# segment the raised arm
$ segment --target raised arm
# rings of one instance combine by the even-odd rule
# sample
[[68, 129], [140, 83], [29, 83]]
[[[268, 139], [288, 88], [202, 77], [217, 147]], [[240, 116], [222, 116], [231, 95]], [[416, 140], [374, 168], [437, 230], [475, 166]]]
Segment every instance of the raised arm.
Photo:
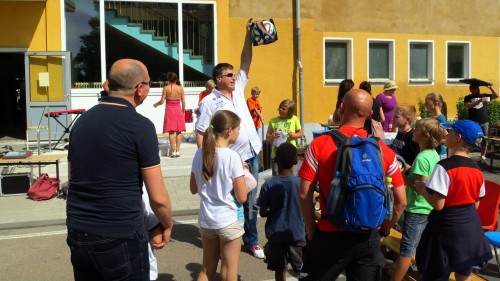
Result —
[[243, 47], [241, 55], [240, 68], [241, 70], [245, 71], [245, 72], [247, 76], [249, 75], [249, 71], [252, 59], [252, 44], [250, 34], [250, 27], [252, 19], [251, 17], [247, 22], [246, 27], [246, 33]]
[[488, 85], [490, 86], [487, 86], [490, 91], [491, 91], [492, 95], [492, 99], [495, 99], [499, 97], [498, 93], [497, 93], [493, 87], [493, 85]]

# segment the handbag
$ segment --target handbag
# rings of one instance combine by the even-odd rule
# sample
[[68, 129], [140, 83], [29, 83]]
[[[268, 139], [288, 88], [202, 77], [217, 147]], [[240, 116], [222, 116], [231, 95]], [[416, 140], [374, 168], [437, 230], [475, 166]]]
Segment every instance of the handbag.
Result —
[[54, 178], [50, 178], [47, 173], [42, 173], [40, 176], [33, 184], [29, 189], [26, 195], [31, 199], [35, 201], [39, 201], [46, 200], [50, 199], [54, 197], [58, 194], [60, 182], [59, 179]]

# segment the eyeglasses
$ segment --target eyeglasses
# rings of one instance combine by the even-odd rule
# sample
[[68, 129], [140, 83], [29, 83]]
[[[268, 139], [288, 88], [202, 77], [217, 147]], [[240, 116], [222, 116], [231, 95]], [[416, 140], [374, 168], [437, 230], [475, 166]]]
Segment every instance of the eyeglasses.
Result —
[[236, 74], [234, 73], [229, 73], [225, 74], [221, 74], [221, 76], [225, 76], [231, 78], [236, 76]]
[[141, 82], [138, 84], [137, 85], [135, 88], [137, 88], [140, 84], [144, 85], [148, 85], [150, 88], [152, 83], [151, 81], [148, 82]]

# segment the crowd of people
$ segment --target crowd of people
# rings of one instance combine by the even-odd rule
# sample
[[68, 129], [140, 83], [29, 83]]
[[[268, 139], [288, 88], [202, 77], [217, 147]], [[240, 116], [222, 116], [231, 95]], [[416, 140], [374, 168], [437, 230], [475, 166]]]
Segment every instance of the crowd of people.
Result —
[[[338, 167], [337, 156], [344, 147], [327, 133], [318, 137], [308, 146], [297, 176], [292, 169], [298, 163], [296, 141], [303, 136], [302, 127], [295, 113], [295, 102], [286, 98], [278, 105], [278, 116], [270, 119], [265, 138], [273, 143], [272, 156], [273, 177], [264, 182], [257, 197], [259, 154], [263, 146], [258, 133], [264, 122], [262, 107], [259, 101], [260, 89], [253, 86], [251, 98], [244, 97], [252, 59], [252, 45], [248, 20], [239, 69], [228, 63], [215, 65], [205, 90], [200, 95], [196, 133], [198, 149], [194, 157], [189, 184], [190, 191], [201, 198], [198, 219], [203, 250], [202, 267], [196, 280], [213, 280], [220, 262], [221, 280], [237, 280], [241, 246], [256, 258], [265, 260], [268, 269], [275, 272], [275, 280], [285, 280], [289, 263], [299, 280], [335, 280], [343, 271], [349, 280], [380, 280], [385, 260], [380, 249], [381, 241], [397, 225], [402, 234], [400, 254], [391, 280], [402, 280], [415, 256], [419, 273], [426, 280], [446, 280], [452, 271], [458, 280], [469, 280], [473, 266], [484, 265], [492, 256], [475, 209], [485, 193], [484, 178], [478, 164], [469, 158], [472, 150], [480, 148], [483, 156], [486, 149], [481, 139], [487, 133], [488, 123], [484, 117], [488, 101], [499, 96], [490, 85], [491, 94], [480, 94], [478, 85], [471, 85], [470, 94], [464, 100], [470, 119], [447, 124], [446, 104], [439, 93], [429, 93], [425, 99], [425, 106], [431, 117], [417, 120], [415, 105], [398, 103], [394, 92], [399, 87], [391, 79], [384, 84], [384, 91], [373, 99], [370, 82], [364, 81], [355, 89], [353, 80], [344, 80], [340, 85], [332, 120], [340, 125], [339, 132], [349, 138], [377, 137], [383, 179], [389, 179], [394, 202], [386, 220], [375, 228], [357, 232], [347, 231], [327, 217], [327, 198]], [[120, 59], [111, 66], [102, 101], [79, 118], [71, 131], [68, 155], [69, 187], [67, 206], [68, 243], [75, 280], [155, 280], [158, 272], [153, 250], [165, 247], [169, 242], [172, 229], [172, 210], [168, 191], [163, 182], [156, 133], [153, 123], [135, 111], [148, 95], [151, 83], [146, 65], [133, 59]], [[184, 93], [175, 73], [169, 71], [161, 99], [154, 106], [166, 103], [163, 133], [169, 133], [172, 157], [178, 157], [184, 123]], [[262, 249], [258, 243], [257, 214], [266, 219], [265, 232], [267, 243]], [[313, 198], [315, 191], [326, 196], [320, 202], [321, 217], [316, 218]], [[391, 145], [378, 140], [386, 131], [398, 131]]]

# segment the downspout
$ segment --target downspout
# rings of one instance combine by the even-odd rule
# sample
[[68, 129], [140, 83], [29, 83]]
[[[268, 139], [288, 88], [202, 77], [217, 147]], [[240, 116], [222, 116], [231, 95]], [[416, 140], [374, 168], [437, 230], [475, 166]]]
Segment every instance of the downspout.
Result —
[[300, 22], [300, 0], [296, 0], [295, 2], [296, 6], [295, 9], [296, 13], [295, 18], [296, 25], [297, 47], [297, 63], [299, 71], [299, 91], [300, 111], [300, 122], [302, 127], [304, 128], [304, 96], [303, 69], [301, 61], [301, 45]]

